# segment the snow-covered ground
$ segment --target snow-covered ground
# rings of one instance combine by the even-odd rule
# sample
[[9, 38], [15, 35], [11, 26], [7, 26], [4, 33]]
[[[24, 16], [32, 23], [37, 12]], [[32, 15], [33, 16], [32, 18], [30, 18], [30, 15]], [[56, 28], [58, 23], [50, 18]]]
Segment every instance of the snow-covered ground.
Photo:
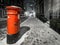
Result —
[[[20, 26], [23, 27], [21, 26], [25, 26], [30, 27], [30, 30], [25, 33], [16, 44], [12, 44], [15, 45], [60, 45], [60, 35], [53, 30], [48, 26], [47, 25], [36, 18], [31, 17], [29, 18], [25, 21], [23, 23], [22, 22]], [[2, 41], [3, 45], [5, 42], [5, 45], [7, 45], [6, 42], [6, 38], [3, 40]]]
[[28, 37], [26, 37], [24, 41], [23, 41], [21, 45], [60, 45], [60, 35], [53, 30], [48, 26], [47, 25], [36, 18], [30, 18], [28, 19], [20, 25], [25, 26], [26, 26], [30, 27], [30, 31], [27, 33]]

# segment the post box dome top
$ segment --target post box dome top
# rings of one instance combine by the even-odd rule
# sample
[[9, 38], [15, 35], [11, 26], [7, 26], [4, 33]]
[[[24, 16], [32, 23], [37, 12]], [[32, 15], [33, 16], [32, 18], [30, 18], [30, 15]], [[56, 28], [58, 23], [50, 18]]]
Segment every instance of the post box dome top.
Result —
[[22, 8], [17, 6], [8, 6], [5, 8], [10, 9], [21, 10], [22, 10]]

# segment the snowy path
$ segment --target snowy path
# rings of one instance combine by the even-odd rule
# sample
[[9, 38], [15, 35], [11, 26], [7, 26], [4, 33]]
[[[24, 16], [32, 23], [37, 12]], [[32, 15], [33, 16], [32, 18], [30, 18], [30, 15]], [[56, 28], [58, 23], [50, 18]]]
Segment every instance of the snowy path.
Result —
[[[60, 45], [60, 35], [54, 31], [45, 24], [36, 18], [35, 18], [31, 17], [33, 18], [28, 18], [27, 20], [20, 24], [22, 25], [20, 25], [21, 27], [25, 26], [30, 27], [30, 30], [26, 32], [16, 44], [11, 44], [14, 45]], [[5, 44], [3, 45], [7, 45], [6, 42], [6, 38], [1, 42], [4, 44], [0, 44], [2, 45]]]
[[28, 37], [24, 39], [26, 40], [20, 45], [60, 45], [60, 35], [54, 31], [45, 24], [36, 18], [30, 18], [28, 19], [20, 25], [22, 26], [26, 26], [30, 27], [30, 31], [27, 33]]

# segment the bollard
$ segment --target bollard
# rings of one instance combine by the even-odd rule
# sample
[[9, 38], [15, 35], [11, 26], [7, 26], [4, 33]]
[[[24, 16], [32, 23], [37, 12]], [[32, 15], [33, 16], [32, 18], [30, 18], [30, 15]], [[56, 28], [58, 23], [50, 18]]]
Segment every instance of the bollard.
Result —
[[17, 42], [17, 37], [18, 39], [19, 34], [20, 22], [19, 15], [21, 11], [21, 8], [20, 8], [16, 6], [8, 6], [6, 7], [7, 11], [6, 9], [7, 13], [7, 43], [9, 44], [13, 44]]

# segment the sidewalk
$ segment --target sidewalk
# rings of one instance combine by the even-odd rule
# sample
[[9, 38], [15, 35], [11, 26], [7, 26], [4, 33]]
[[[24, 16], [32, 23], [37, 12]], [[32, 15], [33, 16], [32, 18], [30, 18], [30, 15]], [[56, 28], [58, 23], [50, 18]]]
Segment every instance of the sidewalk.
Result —
[[[15, 45], [60, 45], [60, 35], [50, 28], [45, 24], [36, 18], [30, 17], [32, 18], [29, 18], [23, 22], [22, 22], [20, 26], [22, 26], [20, 27], [26, 26], [30, 28], [30, 30], [25, 33], [19, 40], [16, 44], [12, 44]], [[6, 37], [2, 42], [6, 43], [4, 44], [7, 45], [6, 42]]]
[[36, 18], [30, 18], [28, 19], [20, 25], [22, 26], [26, 26], [30, 27], [30, 31], [27, 33], [28, 37], [26, 37], [24, 41], [21, 45], [60, 45], [60, 35], [53, 30], [45, 24]]

